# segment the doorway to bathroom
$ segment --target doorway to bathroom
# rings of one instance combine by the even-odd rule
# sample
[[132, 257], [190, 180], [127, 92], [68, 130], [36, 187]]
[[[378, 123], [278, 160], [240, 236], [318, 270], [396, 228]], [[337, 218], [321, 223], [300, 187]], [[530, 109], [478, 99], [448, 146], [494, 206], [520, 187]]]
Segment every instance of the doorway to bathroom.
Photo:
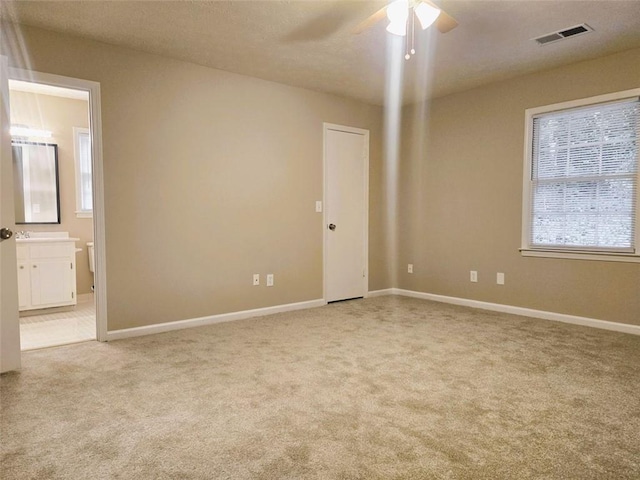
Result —
[[14, 180], [14, 199], [16, 215], [16, 247], [18, 282], [20, 341], [22, 351], [93, 340], [99, 338], [95, 293], [95, 287], [98, 281], [95, 275], [94, 211], [93, 138], [90, 90], [66, 86], [62, 76], [54, 82], [39, 82], [35, 76], [46, 76], [16, 71], [9, 81], [11, 137]]

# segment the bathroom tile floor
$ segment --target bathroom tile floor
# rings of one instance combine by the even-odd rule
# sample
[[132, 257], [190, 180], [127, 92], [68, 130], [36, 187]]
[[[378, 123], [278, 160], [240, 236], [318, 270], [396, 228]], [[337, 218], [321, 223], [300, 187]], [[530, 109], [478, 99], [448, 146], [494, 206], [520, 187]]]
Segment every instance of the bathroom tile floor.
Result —
[[96, 339], [96, 322], [95, 305], [92, 298], [91, 300], [77, 304], [74, 310], [49, 314], [21, 317], [20, 322], [21, 349], [22, 351], [87, 341]]

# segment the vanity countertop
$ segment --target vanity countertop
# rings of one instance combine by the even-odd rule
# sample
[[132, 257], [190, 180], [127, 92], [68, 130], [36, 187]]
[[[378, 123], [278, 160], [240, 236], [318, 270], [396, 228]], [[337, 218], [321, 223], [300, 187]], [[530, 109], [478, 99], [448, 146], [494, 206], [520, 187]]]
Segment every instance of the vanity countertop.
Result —
[[[78, 241], [81, 239], [73, 237], [69, 237], [69, 232], [26, 232], [30, 236], [26, 238], [22, 237], [16, 237], [16, 242], [19, 243], [51, 242], [72, 241]], [[22, 232], [18, 233], [21, 234]]]
[[57, 238], [47, 237], [42, 238], [17, 238], [16, 241], [18, 243], [33, 243], [54, 242], [78, 241], [79, 241], [79, 238], [71, 237]]

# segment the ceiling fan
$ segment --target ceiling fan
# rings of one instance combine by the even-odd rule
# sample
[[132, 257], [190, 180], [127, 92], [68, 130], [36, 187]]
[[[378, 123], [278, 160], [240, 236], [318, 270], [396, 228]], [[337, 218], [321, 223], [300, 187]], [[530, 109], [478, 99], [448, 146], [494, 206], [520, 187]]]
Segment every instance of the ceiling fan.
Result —
[[[458, 22], [430, 0], [395, 0], [379, 10], [357, 25], [353, 31], [354, 34], [360, 34], [386, 17], [388, 18], [389, 23], [386, 29], [389, 33], [400, 36], [406, 37], [409, 31], [411, 32], [412, 45], [414, 42], [416, 17], [421, 28], [425, 30], [434, 23], [441, 33], [446, 33], [457, 27]], [[409, 59], [411, 54], [415, 54], [415, 50], [412, 46], [410, 53], [408, 47], [405, 58]]]

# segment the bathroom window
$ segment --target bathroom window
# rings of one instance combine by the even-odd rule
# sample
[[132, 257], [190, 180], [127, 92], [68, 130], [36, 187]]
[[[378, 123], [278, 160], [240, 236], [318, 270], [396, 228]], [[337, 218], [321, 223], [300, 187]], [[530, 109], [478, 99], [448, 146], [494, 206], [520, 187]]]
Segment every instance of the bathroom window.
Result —
[[74, 150], [76, 178], [76, 216], [79, 218], [91, 218], [93, 213], [92, 190], [92, 174], [91, 139], [90, 130], [86, 128], [73, 128], [74, 138]]

